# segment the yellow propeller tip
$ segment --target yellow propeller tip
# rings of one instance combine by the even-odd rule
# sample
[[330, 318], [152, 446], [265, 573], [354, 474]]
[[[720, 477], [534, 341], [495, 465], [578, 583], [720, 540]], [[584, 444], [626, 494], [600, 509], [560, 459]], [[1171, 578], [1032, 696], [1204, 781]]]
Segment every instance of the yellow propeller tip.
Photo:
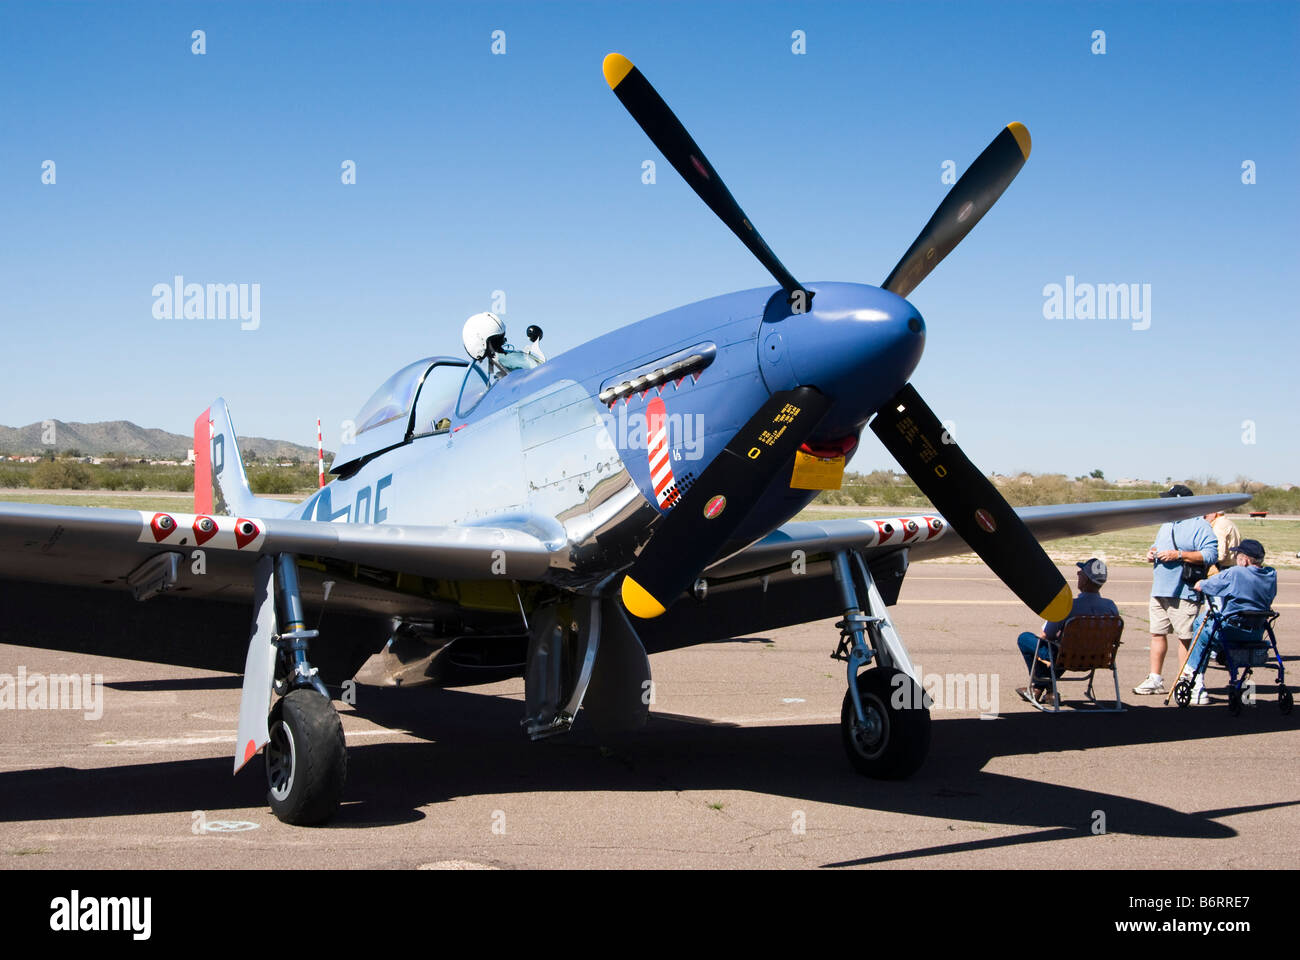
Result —
[[622, 600], [627, 610], [635, 616], [642, 619], [651, 619], [662, 615], [666, 608], [630, 576], [626, 576], [622, 584], [621, 591]]
[[611, 90], [615, 89], [618, 85], [634, 67], [631, 61], [617, 52], [611, 52], [604, 59], [602, 67], [606, 81]]
[[1015, 138], [1024, 158], [1027, 160], [1031, 151], [1031, 138], [1028, 130], [1022, 123], [1016, 122], [1011, 122], [1007, 128]]
[[1064, 621], [1069, 615], [1073, 605], [1073, 601], [1069, 585], [1064, 585], [1049, 605], [1038, 614], [1046, 621], [1051, 622]]

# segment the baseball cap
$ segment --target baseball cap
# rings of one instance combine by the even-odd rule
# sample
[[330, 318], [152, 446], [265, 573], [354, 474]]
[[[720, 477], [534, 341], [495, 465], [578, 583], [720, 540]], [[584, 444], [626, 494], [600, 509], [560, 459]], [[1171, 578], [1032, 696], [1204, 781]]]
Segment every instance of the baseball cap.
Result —
[[1104, 561], [1098, 558], [1093, 558], [1086, 561], [1076, 563], [1077, 567], [1082, 570], [1087, 578], [1097, 585], [1102, 585], [1106, 582], [1108, 575], [1107, 566]]
[[1261, 543], [1254, 539], [1243, 539], [1236, 548], [1236, 552], [1243, 554], [1248, 557], [1257, 561], [1262, 561], [1265, 555], [1265, 551]]
[[1159, 494], [1160, 498], [1181, 497], [1187, 497], [1194, 496], [1193, 491], [1185, 485], [1181, 484], [1174, 484], [1170, 489]]

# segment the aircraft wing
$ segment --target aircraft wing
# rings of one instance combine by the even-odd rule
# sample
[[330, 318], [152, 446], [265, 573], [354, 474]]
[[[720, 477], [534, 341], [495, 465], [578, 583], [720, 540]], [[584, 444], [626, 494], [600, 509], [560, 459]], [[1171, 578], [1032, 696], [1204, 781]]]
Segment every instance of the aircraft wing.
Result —
[[[312, 625], [324, 628], [323, 639], [313, 645], [312, 662], [331, 683], [347, 678], [388, 639], [393, 616], [429, 616], [437, 602], [427, 592], [428, 583], [539, 579], [550, 568], [551, 552], [527, 527], [360, 525], [253, 516], [235, 517], [39, 504], [0, 503], [0, 643], [240, 673], [247, 651], [255, 565], [260, 555], [286, 551], [299, 556], [301, 591]], [[171, 588], [141, 604], [133, 597], [152, 594], [169, 578]], [[481, 617], [518, 620], [508, 612], [482, 613]]]
[[[42, 504], [0, 503], [0, 578], [77, 585], [121, 585], [155, 555], [179, 552], [185, 588], [207, 596], [236, 586], [247, 590], [258, 554], [287, 553], [364, 565], [432, 578], [489, 580], [497, 576], [515, 580], [537, 579], [549, 569], [551, 552], [539, 538], [522, 529], [482, 526], [409, 526], [398, 524], [340, 524], [282, 518], [232, 517]], [[195, 551], [203, 552], [202, 574], [196, 574]]]
[[[638, 627], [651, 651], [756, 634], [787, 626], [843, 615], [843, 606], [828, 557], [838, 549], [855, 548], [867, 563], [887, 605], [895, 602], [909, 562], [963, 554], [971, 549], [949, 527], [941, 514], [918, 512], [909, 516], [790, 522], [744, 549], [712, 564], [702, 575], [708, 587], [703, 595], [689, 595], [671, 607], [665, 616]], [[1236, 507], [1250, 498], [1242, 493], [1184, 498], [1167, 498], [1025, 507], [1016, 511], [1039, 541], [1106, 532], [1200, 515], [1208, 511]]]
[[[862, 551], [865, 555], [895, 553], [907, 547], [910, 560], [932, 559], [970, 552], [970, 547], [948, 527], [940, 514], [919, 512], [913, 515], [884, 518], [859, 518], [788, 523], [744, 550], [708, 568], [706, 577], [727, 577], [791, 562], [793, 551], [800, 550], [809, 558], [849, 547]], [[1176, 498], [1165, 498], [1023, 507], [1015, 511], [1040, 541], [1094, 534], [1196, 516], [1215, 510], [1227, 510], [1251, 499], [1246, 493]], [[916, 525], [915, 531], [907, 528], [908, 520]], [[940, 529], [936, 531], [934, 520], [940, 521]]]

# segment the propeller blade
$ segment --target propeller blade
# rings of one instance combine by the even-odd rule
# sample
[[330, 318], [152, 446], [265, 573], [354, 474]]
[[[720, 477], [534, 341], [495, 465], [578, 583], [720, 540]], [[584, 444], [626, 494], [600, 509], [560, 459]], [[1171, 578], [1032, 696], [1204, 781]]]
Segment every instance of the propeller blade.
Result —
[[749, 220], [703, 152], [657, 92], [630, 60], [618, 53], [609, 53], [603, 61], [603, 71], [606, 81], [620, 101], [656, 146], [694, 191], [741, 241], [789, 294], [789, 301], [803, 306], [805, 312], [813, 294], [804, 289], [779, 260]]
[[1003, 129], [971, 165], [950, 191], [916, 239], [881, 286], [904, 298], [950, 253], [992, 206], [1019, 172], [1028, 158], [1031, 148], [1030, 134], [1022, 123], [1014, 122]]
[[1044, 620], [1055, 621], [1066, 619], [1073, 604], [1069, 586], [1031, 532], [989, 480], [969, 460], [947, 434], [940, 421], [910, 384], [904, 386], [880, 411], [869, 426], [950, 525], [1012, 591]]
[[734, 436], [677, 503], [669, 510], [622, 582], [621, 593], [625, 607], [635, 616], [646, 620], [661, 615], [693, 582], [739, 527], [770, 483], [788, 466], [797, 448], [805, 442], [832, 404], [831, 400], [814, 388], [805, 386], [775, 393]]

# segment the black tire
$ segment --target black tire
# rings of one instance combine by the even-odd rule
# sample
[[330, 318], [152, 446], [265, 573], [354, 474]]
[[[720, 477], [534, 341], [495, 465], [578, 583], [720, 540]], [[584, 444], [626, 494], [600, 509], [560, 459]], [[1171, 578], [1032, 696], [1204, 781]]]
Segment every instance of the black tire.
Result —
[[1289, 688], [1284, 686], [1280, 686], [1278, 694], [1278, 705], [1280, 712], [1284, 715], [1288, 715], [1292, 712], [1293, 706], [1293, 695]]
[[1240, 714], [1242, 709], [1242, 695], [1240, 690], [1235, 687], [1230, 687], [1228, 691], [1228, 709], [1231, 715], [1236, 716]]
[[850, 763], [861, 774], [878, 779], [903, 779], [918, 771], [927, 756], [931, 738], [931, 722], [928, 697], [907, 675], [893, 669], [875, 668], [860, 674], [856, 680], [864, 711], [877, 725], [873, 731], [864, 730], [858, 721], [851, 692], [846, 691], [841, 710], [842, 742]]
[[278, 701], [273, 708], [269, 720], [271, 738], [264, 751], [268, 785], [268, 802], [277, 819], [293, 825], [312, 825], [324, 823], [333, 816], [340, 802], [346, 778], [347, 752], [341, 721], [331, 702], [314, 689], [295, 689]]
[[1176, 684], [1174, 690], [1174, 701], [1179, 708], [1185, 708], [1190, 704], [1192, 688], [1192, 682], [1188, 679], [1184, 678], [1179, 680]]

